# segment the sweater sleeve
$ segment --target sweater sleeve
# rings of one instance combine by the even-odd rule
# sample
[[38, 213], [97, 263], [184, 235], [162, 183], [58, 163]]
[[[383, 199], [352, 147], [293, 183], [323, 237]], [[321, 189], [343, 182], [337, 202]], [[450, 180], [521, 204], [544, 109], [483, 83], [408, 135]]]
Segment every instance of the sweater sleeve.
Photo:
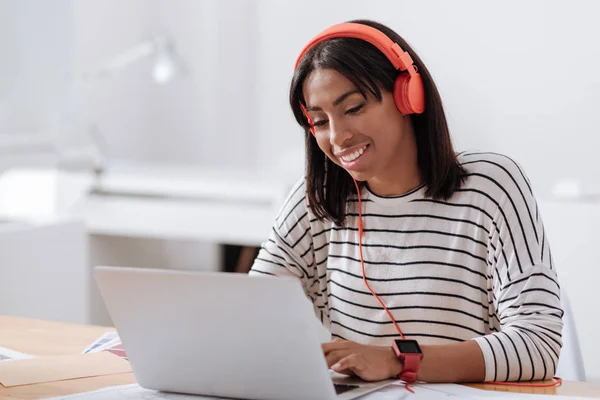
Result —
[[551, 379], [556, 371], [562, 343], [563, 312], [560, 300], [560, 289], [549, 246], [540, 214], [528, 181], [517, 164], [513, 176], [520, 178], [505, 184], [507, 188], [494, 216], [488, 244], [489, 255], [488, 260], [489, 292], [499, 326], [493, 334], [475, 338], [483, 353], [486, 367], [485, 381], [517, 381]]
[[317, 281], [309, 214], [307, 207], [303, 181], [296, 185], [284, 203], [273, 225], [267, 241], [263, 243], [250, 271], [250, 275], [292, 276], [300, 279], [306, 295], [315, 306], [318, 301], [317, 296], [318, 285], [313, 284]]

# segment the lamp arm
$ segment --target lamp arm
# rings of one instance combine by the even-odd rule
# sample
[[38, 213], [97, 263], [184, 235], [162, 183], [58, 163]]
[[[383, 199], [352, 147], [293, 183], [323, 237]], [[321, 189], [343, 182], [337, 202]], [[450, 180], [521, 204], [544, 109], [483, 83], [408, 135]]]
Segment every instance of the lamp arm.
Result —
[[85, 80], [93, 80], [106, 78], [113, 74], [123, 70], [132, 64], [144, 58], [151, 56], [157, 52], [158, 48], [158, 40], [160, 39], [154, 38], [142, 42], [127, 50], [119, 54], [107, 62], [94, 72], [85, 75]]

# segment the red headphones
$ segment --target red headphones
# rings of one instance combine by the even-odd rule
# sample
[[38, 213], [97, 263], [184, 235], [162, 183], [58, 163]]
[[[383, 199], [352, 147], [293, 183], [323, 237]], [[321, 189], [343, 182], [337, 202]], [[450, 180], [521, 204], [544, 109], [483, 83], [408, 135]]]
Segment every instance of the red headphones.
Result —
[[[425, 109], [425, 93], [422, 79], [410, 55], [381, 31], [370, 26], [357, 23], [341, 23], [328, 28], [312, 39], [302, 50], [296, 61], [295, 70], [306, 52], [314, 46], [329, 39], [344, 37], [364, 40], [378, 48], [389, 60], [397, 70], [402, 71], [395, 80], [393, 95], [396, 107], [404, 114], [421, 114]], [[315, 135], [311, 120], [306, 112], [305, 108], [301, 103], [301, 107], [311, 126], [311, 132]]]

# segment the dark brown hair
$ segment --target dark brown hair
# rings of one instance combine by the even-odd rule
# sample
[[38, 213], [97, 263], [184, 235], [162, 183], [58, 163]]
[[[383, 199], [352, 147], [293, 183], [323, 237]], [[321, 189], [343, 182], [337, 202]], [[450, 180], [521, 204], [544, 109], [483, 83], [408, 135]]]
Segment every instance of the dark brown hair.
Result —
[[[381, 89], [392, 92], [398, 72], [384, 54], [368, 42], [353, 38], [335, 38], [323, 42], [310, 49], [302, 58], [293, 76], [290, 88], [289, 101], [297, 122], [305, 128], [306, 160], [306, 190], [311, 210], [319, 219], [328, 219], [339, 225], [344, 225], [347, 199], [355, 190], [352, 178], [345, 170], [334, 163], [321, 151], [309, 128], [308, 123], [300, 107], [300, 103], [305, 104], [302, 88], [305, 80], [312, 71], [321, 68], [334, 69], [351, 81], [365, 97], [368, 90], [378, 101], [382, 101]], [[416, 138], [418, 165], [426, 187], [425, 195], [434, 199], [447, 199], [461, 186], [465, 173], [464, 169], [460, 164], [454, 151], [440, 95], [430, 74], [421, 60], [404, 39], [385, 25], [367, 20], [357, 20], [349, 22], [364, 24], [380, 30], [410, 54], [422, 77], [425, 90], [425, 111], [421, 114], [410, 114]]]

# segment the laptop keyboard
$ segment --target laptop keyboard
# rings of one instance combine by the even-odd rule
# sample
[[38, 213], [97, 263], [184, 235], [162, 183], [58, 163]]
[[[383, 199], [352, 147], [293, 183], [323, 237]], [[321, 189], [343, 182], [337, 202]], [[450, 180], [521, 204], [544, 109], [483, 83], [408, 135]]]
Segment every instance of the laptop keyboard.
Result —
[[357, 385], [338, 384], [334, 384], [334, 389], [335, 387], [336, 394], [341, 394], [348, 391], [358, 388], [360, 387]]

